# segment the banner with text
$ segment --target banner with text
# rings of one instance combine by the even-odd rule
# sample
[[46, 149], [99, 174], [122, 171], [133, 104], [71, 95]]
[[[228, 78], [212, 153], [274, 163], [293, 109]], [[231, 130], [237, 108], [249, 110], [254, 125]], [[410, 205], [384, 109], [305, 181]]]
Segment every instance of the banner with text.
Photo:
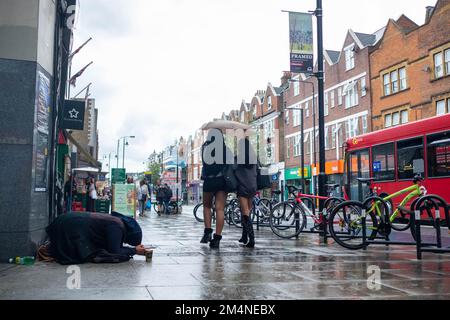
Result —
[[291, 73], [313, 73], [313, 52], [314, 48], [313, 43], [312, 15], [307, 13], [301, 13], [289, 12], [290, 40], [290, 57]]

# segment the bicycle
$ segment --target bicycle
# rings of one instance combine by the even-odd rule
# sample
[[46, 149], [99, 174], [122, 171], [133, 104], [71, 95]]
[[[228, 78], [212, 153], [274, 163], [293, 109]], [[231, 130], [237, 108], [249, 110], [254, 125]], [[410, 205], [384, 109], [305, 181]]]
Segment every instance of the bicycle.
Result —
[[[313, 195], [303, 194], [302, 189], [294, 186], [287, 186], [289, 194], [294, 198], [275, 205], [271, 211], [269, 220], [272, 231], [278, 236], [282, 238], [289, 239], [296, 237], [307, 227], [307, 217], [310, 217], [314, 221], [314, 226], [309, 230], [312, 232], [325, 229], [326, 233], [327, 217], [327, 212], [330, 212], [338, 204], [344, 201], [344, 199], [336, 197], [326, 197]], [[325, 201], [324, 206], [324, 212], [321, 213], [315, 210], [315, 200]], [[329, 195], [333, 195], [333, 190], [339, 185], [335, 184], [327, 184], [328, 192]]]
[[[411, 210], [406, 209], [406, 204], [416, 197], [411, 206], [412, 209], [421, 196], [427, 193], [426, 188], [421, 186], [422, 176], [416, 175], [413, 180], [413, 185], [403, 189], [391, 195], [383, 194], [379, 196], [377, 192], [380, 188], [371, 188], [374, 178], [357, 178], [359, 182], [367, 184], [369, 191], [367, 196], [364, 202], [356, 201], [346, 201], [337, 205], [330, 214], [328, 223], [331, 237], [339, 244], [344, 247], [353, 250], [363, 249], [364, 245], [362, 237], [362, 216], [365, 216], [366, 233], [367, 239], [372, 240], [378, 235], [388, 238], [392, 230], [403, 231], [410, 229], [414, 239], [415, 235], [415, 229], [410, 219], [406, 219], [406, 215], [411, 213]], [[398, 207], [393, 212], [393, 206], [392, 199], [402, 195], [406, 194]], [[398, 217], [403, 224], [397, 225]]]
[[257, 201], [256, 205], [257, 209], [255, 211], [256, 215], [264, 222], [268, 221], [270, 216], [270, 213], [273, 207], [279, 203], [281, 203], [279, 199], [282, 192], [283, 191], [275, 190], [273, 191], [272, 192], [272, 197], [271, 199], [267, 198], [261, 198]]
[[[233, 222], [237, 220], [236, 218], [232, 219], [233, 212], [235, 207], [238, 206], [238, 200], [235, 198], [228, 198], [227, 201], [225, 208], [225, 222], [229, 224], [233, 224], [235, 223]], [[204, 222], [203, 213], [203, 203], [199, 203], [194, 207], [193, 214], [195, 219], [199, 222]], [[212, 222], [215, 223], [216, 219], [216, 211], [214, 203], [211, 209], [212, 213]]]

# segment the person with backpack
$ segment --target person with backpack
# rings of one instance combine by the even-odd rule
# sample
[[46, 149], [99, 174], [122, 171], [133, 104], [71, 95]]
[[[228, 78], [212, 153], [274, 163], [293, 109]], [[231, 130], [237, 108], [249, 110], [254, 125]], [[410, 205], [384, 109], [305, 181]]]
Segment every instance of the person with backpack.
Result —
[[147, 185], [145, 184], [143, 180], [141, 180], [140, 183], [137, 194], [138, 194], [139, 210], [139, 216], [142, 217], [146, 217], [144, 211], [145, 211], [145, 207], [148, 197], [149, 194]]
[[172, 196], [173, 198], [173, 193], [171, 189], [168, 185], [167, 183], [165, 184], [164, 185], [164, 194], [163, 199], [165, 210], [165, 214], [170, 214], [169, 209], [169, 201], [170, 203]]

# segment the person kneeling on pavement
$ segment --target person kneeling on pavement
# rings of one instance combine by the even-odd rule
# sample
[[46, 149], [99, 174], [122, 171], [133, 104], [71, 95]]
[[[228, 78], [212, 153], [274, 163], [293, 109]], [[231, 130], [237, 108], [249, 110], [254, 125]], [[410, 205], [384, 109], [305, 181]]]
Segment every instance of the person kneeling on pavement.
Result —
[[[48, 255], [62, 265], [79, 264], [88, 262], [99, 263], [116, 263], [130, 260], [135, 255], [146, 255], [146, 248], [141, 244], [142, 240], [142, 231], [140, 226], [133, 218], [125, 216], [114, 211], [111, 215], [94, 213], [68, 213], [57, 218], [53, 222], [46, 230], [49, 237], [49, 245], [42, 247], [38, 251], [48, 251]], [[124, 243], [133, 247], [123, 246]]]

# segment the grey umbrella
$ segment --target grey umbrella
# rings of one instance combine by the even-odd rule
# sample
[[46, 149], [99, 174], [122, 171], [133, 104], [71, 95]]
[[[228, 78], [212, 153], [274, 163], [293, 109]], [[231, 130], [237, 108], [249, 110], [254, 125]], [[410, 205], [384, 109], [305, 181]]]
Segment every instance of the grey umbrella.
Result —
[[237, 129], [248, 130], [252, 128], [248, 125], [233, 121], [225, 120], [218, 120], [210, 122], [209, 122], [204, 125], [200, 128], [204, 131], [212, 129], [217, 129], [221, 130], [228, 129], [239, 130]]

